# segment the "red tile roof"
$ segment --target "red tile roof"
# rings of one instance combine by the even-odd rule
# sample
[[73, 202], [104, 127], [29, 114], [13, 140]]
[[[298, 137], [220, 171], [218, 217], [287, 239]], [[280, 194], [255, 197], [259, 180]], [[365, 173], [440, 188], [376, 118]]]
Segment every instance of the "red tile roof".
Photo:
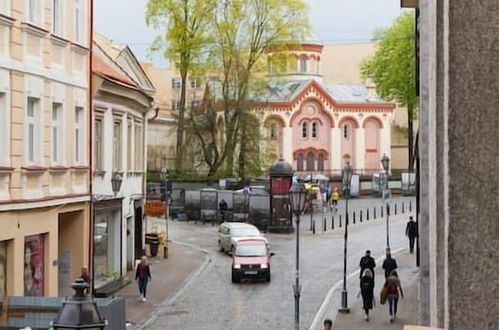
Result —
[[92, 60], [93, 72], [104, 76], [123, 85], [136, 89], [139, 88], [132, 80], [122, 73], [121, 73], [113, 68], [97, 55], [93, 53]]

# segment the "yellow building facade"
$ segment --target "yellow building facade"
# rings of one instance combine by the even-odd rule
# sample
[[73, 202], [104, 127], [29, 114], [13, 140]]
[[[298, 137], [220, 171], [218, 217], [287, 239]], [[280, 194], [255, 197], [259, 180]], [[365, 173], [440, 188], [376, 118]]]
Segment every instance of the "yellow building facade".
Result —
[[65, 295], [71, 292], [69, 285], [79, 274], [82, 266], [89, 266], [90, 246], [90, 217], [89, 92], [90, 14], [91, 0], [0, 0], [0, 295], [52, 296]]

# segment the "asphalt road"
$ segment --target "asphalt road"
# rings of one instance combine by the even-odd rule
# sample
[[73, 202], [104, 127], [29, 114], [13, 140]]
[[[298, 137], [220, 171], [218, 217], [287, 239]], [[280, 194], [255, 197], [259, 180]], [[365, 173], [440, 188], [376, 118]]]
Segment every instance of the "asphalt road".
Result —
[[[147, 329], [208, 329], [212, 330], [233, 329], [292, 329], [294, 322], [294, 298], [292, 289], [295, 273], [295, 235], [287, 234], [267, 234], [274, 256], [272, 262], [272, 281], [235, 284], [231, 283], [230, 256], [218, 252], [216, 226], [179, 222], [170, 222], [170, 240], [191, 245], [208, 251], [211, 256], [211, 263], [194, 279], [178, 295], [163, 312], [147, 324]], [[307, 215], [303, 219], [300, 241], [300, 260], [302, 293], [300, 303], [301, 329], [308, 329], [329, 289], [343, 279], [343, 255], [344, 227], [331, 230], [330, 213], [328, 219], [328, 230], [324, 233], [321, 226], [314, 235], [308, 230]], [[375, 258], [383, 255], [386, 247], [386, 224], [384, 219], [380, 219], [378, 213], [378, 219], [349, 225], [348, 252], [348, 275], [358, 269], [359, 258], [370, 248]], [[407, 208], [405, 214], [392, 215], [390, 222], [390, 243], [392, 250], [407, 246], [407, 240], [404, 235], [405, 225], [409, 214]], [[381, 206], [380, 200], [361, 199], [352, 201], [351, 207], [360, 209], [373, 205]], [[349, 284], [349, 294], [352, 300], [357, 293], [357, 282], [353, 277]], [[377, 275], [382, 276], [381, 264], [377, 266]], [[343, 204], [339, 205], [338, 215], [344, 211]], [[322, 215], [318, 214], [315, 219], [319, 223]], [[340, 296], [332, 298], [339, 300]]]

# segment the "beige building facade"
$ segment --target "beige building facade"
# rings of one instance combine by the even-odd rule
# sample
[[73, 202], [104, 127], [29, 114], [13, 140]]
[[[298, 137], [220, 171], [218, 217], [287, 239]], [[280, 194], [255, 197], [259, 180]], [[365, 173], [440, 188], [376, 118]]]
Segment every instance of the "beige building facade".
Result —
[[0, 295], [54, 296], [70, 294], [70, 283], [79, 273], [82, 266], [89, 266], [90, 243], [89, 206], [90, 196], [89, 141], [89, 37], [91, 0], [41, 0], [37, 1], [19, 0], [0, 0]]

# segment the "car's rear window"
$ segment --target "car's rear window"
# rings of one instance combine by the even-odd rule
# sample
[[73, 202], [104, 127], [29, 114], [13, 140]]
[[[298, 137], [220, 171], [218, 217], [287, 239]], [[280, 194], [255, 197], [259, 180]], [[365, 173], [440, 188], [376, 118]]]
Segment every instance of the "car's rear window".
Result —
[[267, 254], [267, 249], [265, 245], [263, 244], [241, 244], [236, 246], [235, 256], [250, 257], [257, 257], [266, 256]]
[[253, 228], [232, 228], [231, 231], [231, 236], [236, 237], [255, 237], [260, 236], [260, 232], [257, 229]]

